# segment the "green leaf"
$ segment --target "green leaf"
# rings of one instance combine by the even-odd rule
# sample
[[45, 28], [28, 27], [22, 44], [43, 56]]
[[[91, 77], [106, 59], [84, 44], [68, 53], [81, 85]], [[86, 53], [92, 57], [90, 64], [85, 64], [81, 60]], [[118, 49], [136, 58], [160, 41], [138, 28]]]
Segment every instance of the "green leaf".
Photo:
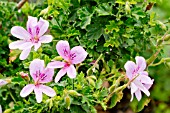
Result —
[[113, 31], [113, 30], [117, 32], [119, 31], [119, 27], [118, 26], [115, 22], [114, 20], [108, 22], [111, 24], [107, 25], [106, 24], [105, 33], [109, 33]]
[[108, 3], [104, 3], [102, 4], [95, 8], [95, 9], [99, 16], [111, 15], [112, 13], [112, 5], [109, 5]]
[[103, 81], [100, 79], [99, 78], [96, 82], [96, 87], [95, 85], [96, 89], [100, 89], [102, 87]]
[[137, 109], [136, 111], [139, 112], [145, 107], [143, 106], [147, 106], [150, 101], [151, 100], [147, 97], [144, 97], [138, 102]]
[[[55, 5], [63, 9], [63, 10], [67, 10], [69, 8], [70, 4], [68, 1], [69, 0], [53, 0], [55, 3]], [[54, 5], [54, 4], [53, 3], [53, 5]]]
[[122, 91], [114, 93], [111, 99], [111, 103], [109, 107], [109, 108], [113, 108], [117, 103], [117, 102], [121, 102], [119, 101], [121, 100], [123, 96], [123, 92]]
[[87, 7], [84, 7], [80, 9], [77, 11], [77, 14], [79, 18], [81, 21], [79, 25], [82, 29], [86, 29], [86, 26], [90, 24], [91, 23], [91, 19], [93, 15], [93, 13], [91, 13]]
[[93, 25], [89, 25], [87, 28], [87, 34], [86, 35], [88, 40], [90, 40], [95, 41], [99, 39], [103, 33], [103, 28], [96, 24], [91, 24]]

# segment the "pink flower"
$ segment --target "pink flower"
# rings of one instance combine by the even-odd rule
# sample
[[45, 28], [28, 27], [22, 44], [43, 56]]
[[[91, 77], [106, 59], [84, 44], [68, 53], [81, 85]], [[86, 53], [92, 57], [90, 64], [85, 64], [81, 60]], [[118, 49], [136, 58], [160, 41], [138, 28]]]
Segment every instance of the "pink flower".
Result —
[[77, 46], [73, 48], [70, 51], [70, 47], [68, 42], [66, 41], [59, 41], [56, 46], [57, 51], [60, 56], [64, 58], [63, 59], [66, 61], [62, 62], [58, 61], [54, 61], [48, 64], [47, 67], [50, 68], [62, 68], [58, 73], [55, 79], [55, 82], [58, 82], [62, 76], [64, 76], [67, 72], [67, 75], [71, 78], [75, 78], [76, 76], [76, 70], [74, 66], [74, 64], [78, 64], [84, 61], [87, 56], [87, 52], [80, 46]]
[[32, 46], [34, 46], [34, 49], [36, 52], [41, 45], [41, 43], [48, 43], [52, 41], [52, 36], [50, 35], [44, 35], [44, 34], [47, 30], [49, 26], [49, 22], [41, 18], [40, 19], [38, 22], [36, 17], [34, 17], [28, 16], [27, 26], [27, 30], [26, 31], [23, 27], [17, 26], [12, 27], [11, 32], [12, 35], [20, 39], [21, 40], [15, 41], [9, 44], [9, 48], [12, 49], [18, 49], [22, 50], [21, 54], [20, 55], [20, 59], [23, 60], [27, 58], [31, 50]]
[[42, 93], [43, 93], [51, 97], [54, 97], [56, 94], [56, 92], [51, 88], [47, 86], [43, 85], [43, 83], [47, 83], [51, 81], [52, 81], [52, 80], [54, 73], [54, 69], [44, 68], [44, 61], [39, 59], [36, 59], [32, 61], [29, 67], [31, 77], [33, 78], [34, 82], [34, 84], [29, 84], [24, 87], [21, 91], [20, 93], [21, 97], [25, 97], [27, 96], [34, 90], [37, 102], [40, 103], [42, 100]]
[[148, 91], [152, 85], [154, 80], [150, 80], [152, 79], [149, 77], [147, 72], [145, 71], [144, 71], [146, 67], [146, 62], [144, 58], [139, 56], [138, 56], [134, 59], [136, 59], [136, 65], [135, 63], [131, 61], [127, 61], [125, 65], [124, 66], [125, 70], [126, 68], [126, 74], [130, 81], [131, 81], [130, 85], [131, 91], [131, 96], [132, 94], [131, 101], [133, 100], [134, 93], [138, 101], [140, 101], [142, 97], [141, 92], [141, 91], [145, 93], [148, 97], [150, 94], [150, 92]]
[[0, 86], [3, 86], [7, 84], [8, 82], [2, 79], [0, 79]]

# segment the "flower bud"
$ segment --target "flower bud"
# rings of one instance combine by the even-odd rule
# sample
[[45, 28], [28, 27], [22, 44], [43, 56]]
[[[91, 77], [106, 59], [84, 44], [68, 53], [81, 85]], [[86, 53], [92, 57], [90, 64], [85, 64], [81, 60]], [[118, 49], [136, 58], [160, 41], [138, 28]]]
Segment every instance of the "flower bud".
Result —
[[93, 79], [89, 77], [87, 77], [87, 79], [90, 84], [90, 85], [95, 86], [95, 83]]
[[30, 79], [28, 75], [28, 73], [24, 73], [23, 71], [21, 72], [20, 73], [21, 77], [27, 81], [31, 80]]
[[67, 109], [70, 109], [71, 101], [70, 97], [67, 95], [64, 99], [66, 106]]
[[128, 13], [131, 11], [130, 6], [130, 5], [129, 1], [126, 1], [125, 7], [125, 11]]
[[57, 56], [53, 59], [51, 60], [56, 61], [60, 61], [64, 59], [60, 56]]
[[78, 96], [81, 96], [81, 94], [74, 90], [69, 90], [68, 93], [72, 96], [76, 96], [74, 97]]

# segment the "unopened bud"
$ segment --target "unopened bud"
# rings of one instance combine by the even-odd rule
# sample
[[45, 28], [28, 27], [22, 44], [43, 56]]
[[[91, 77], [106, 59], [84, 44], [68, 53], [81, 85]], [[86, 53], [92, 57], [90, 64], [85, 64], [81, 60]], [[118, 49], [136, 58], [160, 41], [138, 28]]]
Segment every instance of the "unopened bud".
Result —
[[96, 80], [96, 76], [93, 75], [88, 77], [91, 78], [95, 80]]
[[64, 59], [60, 56], [56, 56], [53, 60], [52, 58], [52, 61], [60, 61]]
[[70, 97], [68, 95], [63, 99], [65, 100], [66, 108], [69, 109], [70, 109], [71, 101]]
[[87, 79], [90, 84], [90, 85], [95, 86], [95, 84], [94, 80], [88, 77]]
[[21, 77], [27, 81], [31, 80], [30, 79], [28, 75], [28, 73], [20, 72]]
[[49, 9], [49, 7], [48, 7], [44, 9], [40, 12], [39, 16], [40, 15], [43, 15], [48, 13]]
[[157, 19], [157, 24], [160, 25], [160, 26], [162, 30], [166, 30], [166, 25], [160, 21], [158, 20]]
[[126, 1], [125, 7], [125, 11], [128, 13], [131, 11], [130, 6], [130, 5], [129, 1]]
[[69, 90], [68, 93], [72, 96], [81, 96], [81, 94], [74, 90]]

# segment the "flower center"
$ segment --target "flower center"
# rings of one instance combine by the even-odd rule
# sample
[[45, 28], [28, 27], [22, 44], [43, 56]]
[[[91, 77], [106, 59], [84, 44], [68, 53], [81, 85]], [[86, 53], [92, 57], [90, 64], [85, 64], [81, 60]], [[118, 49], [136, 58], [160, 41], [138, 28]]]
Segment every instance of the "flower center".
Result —
[[72, 60], [77, 56], [75, 55], [77, 54], [73, 53], [71, 54], [70, 55], [70, 59]]
[[66, 68], [70, 66], [71, 64], [71, 62], [67, 61], [65, 61], [64, 69], [65, 68]]
[[33, 75], [36, 77], [35, 83], [33, 84], [37, 85], [41, 82], [40, 81], [44, 80], [47, 76], [46, 74], [40, 72], [40, 69], [39, 71], [35, 71], [37, 72]]

